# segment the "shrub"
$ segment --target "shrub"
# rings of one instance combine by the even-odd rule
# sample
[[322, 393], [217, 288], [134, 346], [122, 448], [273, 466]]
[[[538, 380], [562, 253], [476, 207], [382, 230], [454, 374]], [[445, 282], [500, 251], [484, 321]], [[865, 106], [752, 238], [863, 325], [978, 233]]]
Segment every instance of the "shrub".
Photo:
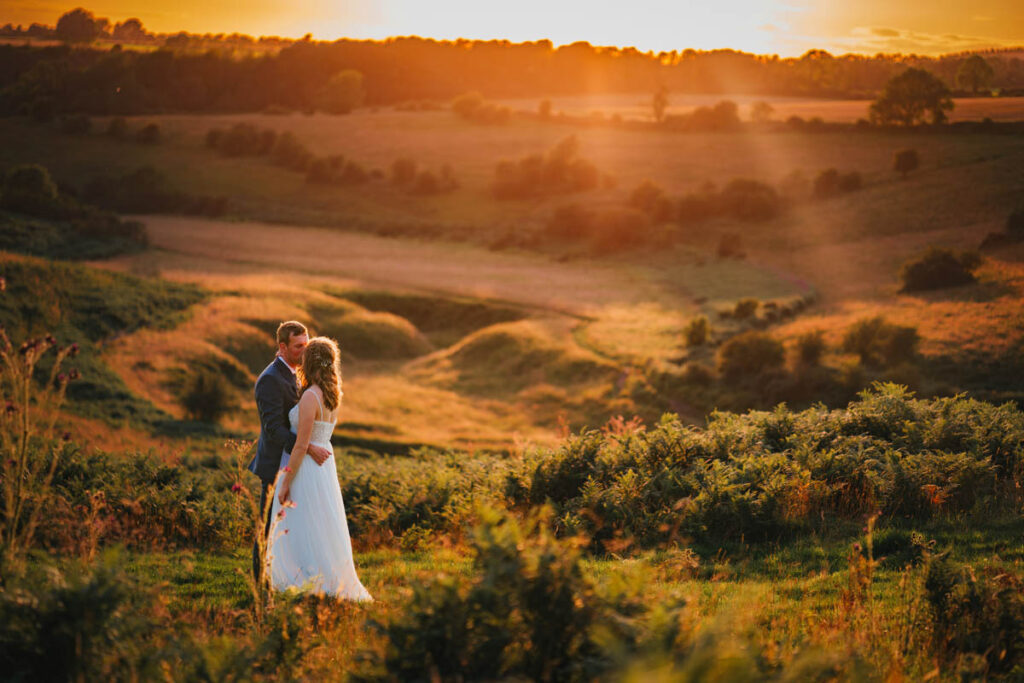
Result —
[[0, 193], [0, 207], [13, 211], [32, 215], [47, 216], [53, 213], [59, 205], [58, 189], [46, 168], [33, 164], [12, 167], [6, 174]]
[[596, 252], [605, 254], [637, 247], [646, 243], [649, 238], [648, 231], [650, 224], [649, 217], [643, 212], [631, 209], [617, 208], [610, 208], [603, 211], [596, 212], [593, 216], [592, 238]]
[[798, 363], [805, 366], [813, 366], [818, 365], [827, 348], [824, 338], [823, 332], [819, 330], [804, 333], [796, 339], [796, 351]]
[[695, 224], [708, 220], [721, 214], [722, 210], [722, 202], [713, 184], [707, 183], [697, 191], [686, 194], [678, 201], [676, 209], [676, 220], [683, 225]]
[[753, 298], [746, 298], [737, 302], [733, 310], [733, 317], [741, 320], [749, 318], [755, 315], [760, 305], [760, 301]]
[[714, 369], [702, 363], [690, 362], [682, 368], [681, 378], [684, 383], [707, 387], [711, 385], [714, 380]]
[[982, 259], [976, 251], [957, 252], [947, 249], [932, 247], [924, 255], [903, 265], [899, 276], [903, 284], [902, 291], [906, 292], [931, 290], [959, 286], [976, 282], [974, 271], [981, 265]]
[[120, 139], [124, 139], [127, 134], [127, 121], [122, 117], [114, 117], [109, 122], [107, 130], [107, 135], [113, 138]]
[[92, 127], [92, 122], [89, 116], [83, 114], [67, 115], [61, 122], [61, 130], [65, 133], [75, 135], [83, 135], [89, 133]]
[[137, 142], [144, 144], [157, 144], [161, 138], [161, 133], [159, 125], [155, 123], [149, 123], [141, 128], [136, 135]]
[[309, 163], [306, 172], [306, 181], [311, 183], [324, 184], [332, 182], [333, 178], [333, 172], [329, 160], [322, 158], [314, 158]]
[[742, 247], [742, 240], [739, 234], [730, 232], [722, 234], [719, 239], [716, 253], [719, 258], [735, 258], [740, 259], [745, 256]]
[[273, 163], [299, 172], [305, 172], [314, 155], [290, 132], [286, 132], [276, 137], [271, 154]]
[[865, 365], [893, 365], [912, 360], [915, 356], [919, 338], [916, 328], [888, 323], [882, 316], [859, 320], [849, 327], [844, 336], [841, 349], [849, 353], [856, 353]]
[[414, 192], [421, 194], [436, 194], [442, 190], [441, 185], [437, 177], [432, 171], [424, 170], [417, 175], [414, 188]]
[[52, 98], [46, 97], [37, 97], [29, 106], [29, 115], [36, 123], [48, 123], [52, 121], [56, 115], [56, 105]]
[[825, 198], [833, 196], [839, 192], [839, 174], [837, 169], [833, 168], [829, 168], [820, 172], [816, 177], [813, 184], [813, 195], [818, 198]]
[[757, 331], [748, 331], [729, 339], [719, 351], [718, 370], [726, 378], [733, 381], [756, 377], [767, 371], [781, 368], [784, 364], [785, 354], [783, 344], [766, 333]]
[[989, 671], [998, 674], [1013, 671], [1024, 661], [1024, 582], [1013, 572], [994, 570], [989, 578], [971, 568], [959, 566], [944, 556], [929, 561], [924, 587], [934, 631], [936, 650], [941, 653], [974, 654], [983, 657]]
[[452, 103], [452, 110], [458, 115], [467, 119], [472, 119], [477, 110], [483, 105], [483, 96], [478, 92], [469, 92], [461, 95], [455, 98]]
[[689, 322], [684, 331], [687, 346], [699, 346], [705, 344], [709, 340], [710, 334], [710, 325], [706, 316], [698, 316]]
[[894, 171], [901, 174], [905, 179], [910, 172], [918, 169], [920, 161], [918, 153], [915, 149], [905, 149], [896, 152], [894, 156], [893, 165]]
[[761, 222], [770, 220], [778, 216], [781, 212], [782, 206], [778, 195], [774, 188], [756, 181], [744, 179], [736, 179], [729, 182], [722, 191], [720, 198], [722, 205], [728, 210], [731, 215], [740, 220], [750, 222]]
[[1010, 236], [1019, 239], [1024, 239], [1024, 206], [1020, 206], [1011, 212], [1007, 218], [1005, 229]]
[[392, 182], [397, 185], [407, 185], [413, 182], [416, 177], [416, 162], [408, 158], [398, 158], [392, 165]]
[[416, 588], [409, 608], [396, 612], [389, 622], [375, 624], [386, 640], [384, 650], [365, 653], [366, 668], [356, 676], [358, 680], [414, 680], [428, 670], [438, 680], [592, 680], [613, 667], [616, 648], [608, 646], [608, 639], [621, 640], [620, 647], [636, 647], [640, 631], [629, 620], [643, 610], [625, 591], [613, 596], [601, 597], [583, 573], [578, 549], [568, 543], [558, 543], [547, 530], [552, 510], [545, 510], [527, 519], [521, 526], [512, 518], [485, 511], [474, 535], [474, 576], [467, 583], [442, 578]]
[[206, 368], [201, 368], [189, 376], [185, 383], [180, 397], [181, 403], [189, 418], [208, 423], [215, 423], [234, 406], [231, 386], [222, 373]]
[[855, 171], [841, 175], [839, 179], [838, 189], [842, 192], [852, 192], [861, 189], [862, 185], [862, 178], [860, 173]]
[[593, 163], [578, 156], [579, 144], [576, 136], [568, 136], [545, 154], [529, 155], [517, 161], [500, 161], [495, 168], [495, 179], [491, 189], [497, 199], [521, 199], [556, 194], [563, 194], [584, 191], [597, 187], [602, 175]]
[[335, 74], [328, 80], [319, 93], [320, 104], [326, 112], [333, 114], [348, 114], [354, 109], [362, 105], [365, 98], [364, 79], [362, 72], [351, 69], [346, 69]]
[[[223, 155], [231, 157], [258, 155], [267, 151], [262, 132], [253, 125], [248, 123], [236, 123], [226, 131], [220, 132], [214, 138], [215, 146]], [[208, 146], [211, 140], [209, 132], [207, 139]]]
[[633, 190], [628, 201], [629, 205], [648, 214], [656, 222], [665, 222], [672, 216], [672, 205], [662, 188], [649, 180], [645, 180]]

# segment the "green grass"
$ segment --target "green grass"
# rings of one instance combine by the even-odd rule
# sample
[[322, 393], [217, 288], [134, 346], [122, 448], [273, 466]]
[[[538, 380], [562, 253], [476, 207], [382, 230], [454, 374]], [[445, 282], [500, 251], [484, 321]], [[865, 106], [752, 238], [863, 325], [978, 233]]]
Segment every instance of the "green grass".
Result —
[[168, 328], [183, 320], [189, 307], [203, 299], [205, 295], [198, 287], [150, 279], [143, 279], [87, 267], [12, 256], [0, 252], [0, 272], [6, 280], [6, 290], [0, 300], [0, 320], [14, 343], [52, 333], [60, 345], [79, 344], [81, 353], [67, 365], [79, 369], [82, 378], [69, 384], [68, 395], [71, 409], [80, 414], [110, 422], [129, 420], [134, 424], [151, 426], [168, 422], [169, 416], [129, 391], [120, 378], [100, 358], [102, 343], [115, 335], [125, 334], [143, 328]]

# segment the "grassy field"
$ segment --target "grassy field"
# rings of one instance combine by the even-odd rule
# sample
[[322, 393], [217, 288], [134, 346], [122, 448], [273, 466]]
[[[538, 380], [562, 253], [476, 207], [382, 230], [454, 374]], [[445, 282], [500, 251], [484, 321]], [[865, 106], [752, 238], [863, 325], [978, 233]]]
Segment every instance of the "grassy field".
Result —
[[[1019, 590], [1022, 571], [1019, 412], [960, 399], [915, 402], [893, 386], [866, 393], [846, 410], [707, 415], [715, 406], [764, 407], [774, 388], [832, 376], [840, 409], [873, 379], [898, 379], [926, 396], [968, 391], [997, 401], [1024, 398], [1024, 246], [988, 250], [973, 284], [926, 293], [900, 292], [899, 266], [931, 245], [974, 249], [988, 232], [999, 230], [1024, 190], [1024, 141], [1019, 136], [880, 133], [677, 134], [569, 127], [518, 120], [502, 127], [471, 126], [448, 112], [407, 113], [381, 110], [345, 116], [154, 117], [165, 137], [156, 147], [56, 132], [14, 120], [0, 120], [0, 166], [41, 162], [63, 183], [78, 187], [93, 174], [152, 164], [179, 190], [230, 197], [228, 220], [146, 215], [150, 249], [76, 267], [3, 253], [1, 313], [8, 330], [86, 339], [80, 368], [95, 393], [71, 397], [59, 425], [72, 437], [27, 574], [0, 586], [5, 643], [53, 643], [45, 625], [70, 623], [61, 605], [92, 604], [105, 619], [79, 662], [98, 677], [130, 664], [168, 679], [340, 679], [427, 649], [477, 647], [488, 622], [517, 635], [501, 661], [529, 660], [552, 623], [580, 629], [564, 648], [595, 647], [587, 661], [611, 680], [677, 676], [729, 679], [905, 680], [1013, 679], [1024, 657], [1012, 644], [1001, 655], [985, 647], [1022, 633]], [[283, 595], [266, 614], [248, 589], [248, 521], [240, 504], [254, 486], [225, 439], [254, 437], [258, 426], [250, 384], [273, 355], [272, 330], [291, 317], [341, 341], [345, 398], [334, 441], [361, 577], [378, 602], [360, 607]], [[648, 177], [674, 195], [741, 176], [775, 183], [796, 169], [811, 179], [826, 166], [862, 173], [863, 189], [828, 199], [801, 198], [777, 219], [753, 225], [722, 217], [692, 228], [676, 244], [598, 255], [568, 247], [496, 248], [501, 235], [536, 230], [565, 198], [500, 202], [488, 193], [496, 161], [543, 151], [575, 130], [584, 156], [617, 176], [617, 187], [571, 197], [591, 206], [624, 201], [633, 185]], [[437, 198], [410, 195], [381, 180], [356, 187], [318, 187], [259, 158], [222, 158], [202, 144], [207, 129], [239, 121], [292, 132], [320, 154], [340, 153], [383, 171], [400, 155], [432, 168], [451, 163], [462, 186]], [[873, 368], [841, 347], [850, 325], [876, 314], [918, 331], [919, 352], [896, 367]], [[759, 330], [786, 344], [782, 364], [766, 375], [730, 381], [717, 365], [730, 338]], [[182, 380], [201, 367], [227, 377], [232, 406], [216, 425], [192, 423], [181, 404]], [[795, 359], [800, 336], [819, 329], [826, 345], [816, 376]], [[922, 167], [903, 180], [891, 171], [893, 151], [906, 146], [920, 151]], [[715, 247], [724, 232], [741, 233], [745, 259], [718, 258]], [[504, 509], [523, 524], [541, 514], [530, 534], [489, 519], [487, 504]], [[709, 342], [687, 347], [683, 330], [701, 315], [710, 321]], [[941, 609], [934, 584], [945, 576], [964, 600]], [[512, 617], [474, 610], [511, 601], [519, 606]], [[734, 314], [743, 299], [757, 299], [757, 312], [747, 319]], [[104, 584], [106, 565], [120, 567], [123, 577]], [[944, 553], [962, 569], [940, 574]], [[821, 397], [794, 393], [805, 406]], [[68, 582], [44, 568], [62, 566]]]
[[[773, 96], [669, 94], [668, 115], [686, 114], [701, 106], [713, 106], [725, 98], [739, 104], [741, 119], [750, 119], [750, 107], [757, 102], [768, 102], [773, 108], [772, 117], [776, 120], [784, 120], [792, 116], [798, 116], [807, 120], [818, 117], [828, 122], [855, 122], [859, 119], [868, 119], [870, 100], [828, 100], [808, 98]], [[552, 112], [578, 116], [598, 113], [607, 118], [618, 115], [625, 119], [652, 121], [653, 117], [651, 104], [652, 96], [641, 94], [549, 97]], [[954, 110], [950, 114], [950, 121], [979, 121], [987, 117], [995, 121], [1018, 121], [1024, 118], [1024, 97], [1002, 97], [998, 98], [954, 98]], [[539, 100], [512, 99], [499, 102], [515, 110], [536, 111]]]

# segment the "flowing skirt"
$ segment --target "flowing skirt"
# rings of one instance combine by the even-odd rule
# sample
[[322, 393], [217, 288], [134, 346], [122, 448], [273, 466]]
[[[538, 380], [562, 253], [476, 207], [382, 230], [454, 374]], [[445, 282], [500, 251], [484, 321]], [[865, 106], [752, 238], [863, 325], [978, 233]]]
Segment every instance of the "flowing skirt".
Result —
[[[292, 482], [290, 499], [295, 507], [282, 506], [275, 493], [273, 502], [267, 563], [270, 567], [271, 584], [276, 591], [292, 588], [354, 601], [371, 601], [372, 597], [357, 576], [343, 501], [334, 456], [329, 458], [319, 467], [308, 455]], [[329, 449], [331, 444], [321, 444]]]

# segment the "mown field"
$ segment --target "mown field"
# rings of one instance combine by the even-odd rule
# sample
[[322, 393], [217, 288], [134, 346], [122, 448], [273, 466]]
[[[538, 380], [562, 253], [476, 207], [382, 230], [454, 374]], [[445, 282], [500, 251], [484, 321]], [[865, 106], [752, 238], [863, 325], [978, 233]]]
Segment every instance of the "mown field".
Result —
[[[95, 174], [152, 166], [178, 191], [229, 198], [222, 219], [143, 214], [149, 247], [79, 265], [0, 253], [0, 321], [14, 342], [9, 368], [22, 367], [21, 341], [53, 333], [59, 346], [78, 342], [74, 375], [54, 431], [33, 422], [32, 459], [57, 465], [28, 508], [43, 512], [27, 545], [7, 554], [0, 578], [0, 665], [27, 680], [427, 680], [1016, 680], [1024, 666], [1024, 604], [1021, 600], [1024, 334], [1024, 255], [1019, 244], [987, 249], [972, 284], [926, 292], [901, 292], [899, 266], [931, 245], [975, 250], [988, 232], [999, 231], [1024, 190], [1024, 142], [1019, 136], [869, 132], [676, 134], [565, 126], [516, 119], [504, 126], [472, 125], [447, 112], [378, 111], [342, 116], [148, 117], [163, 133], [158, 145], [108, 138], [99, 119], [90, 135], [69, 135], [18, 120], [0, 120], [0, 166], [42, 163], [67, 190], [79, 189]], [[357, 607], [291, 595], [263, 596], [247, 581], [255, 482], [241, 467], [257, 428], [251, 382], [273, 355], [272, 330], [285, 318], [297, 318], [342, 344], [345, 399], [334, 443], [361, 578], [378, 601]], [[826, 198], [801, 196], [771, 220], [751, 224], [725, 215], [683, 228], [672, 241], [596, 253], [582, 246], [509, 242], [508, 234], [536, 232], [565, 200], [600, 206], [626, 202], [635, 185], [649, 178], [675, 197], [704, 183], [750, 178], [774, 184], [798, 170], [811, 180], [828, 166], [863, 174], [860, 190]], [[410, 194], [383, 178], [355, 186], [318, 186], [259, 157], [224, 157], [204, 145], [206, 132], [239, 121], [290, 132], [321, 154], [339, 153], [386, 173], [400, 155], [431, 168], [452, 165], [460, 187], [436, 196]], [[497, 160], [546, 151], [571, 131], [579, 137], [581, 155], [615, 176], [616, 184], [566, 196], [500, 201], [489, 192]], [[856, 324], [877, 315], [918, 335], [909, 349], [847, 347]], [[764, 372], [725, 351], [744, 332], [782, 342], [779, 361]], [[184, 403], [192, 375], [221, 377], [223, 413], [201, 420]], [[17, 440], [16, 420], [32, 406], [16, 402], [6, 379], [3, 448]], [[891, 170], [894, 150], [917, 148], [922, 166], [903, 178]], [[742, 235], [742, 259], [715, 253], [725, 233]], [[35, 390], [67, 381], [44, 376], [52, 352], [45, 342]], [[821, 353], [808, 363], [805, 334], [821, 332]], [[707, 319], [706, 340], [687, 341], [699, 319]]]

